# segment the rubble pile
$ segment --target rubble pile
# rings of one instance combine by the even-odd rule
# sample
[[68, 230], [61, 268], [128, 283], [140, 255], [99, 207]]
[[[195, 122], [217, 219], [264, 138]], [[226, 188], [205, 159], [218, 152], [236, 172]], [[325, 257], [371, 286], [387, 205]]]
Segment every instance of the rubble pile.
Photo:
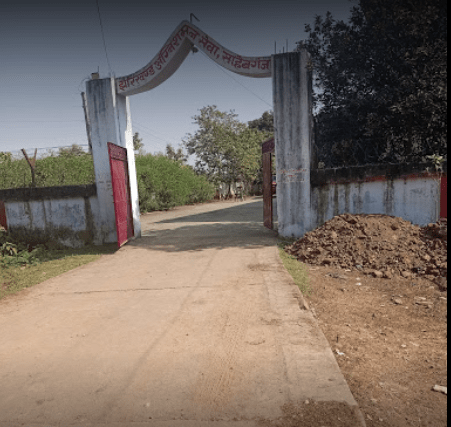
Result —
[[407, 278], [422, 276], [432, 280], [445, 290], [447, 277], [447, 220], [445, 219], [422, 228], [400, 218], [383, 215], [359, 215], [346, 214], [337, 216], [325, 223], [322, 227], [311, 232], [284, 250], [302, 262], [315, 265], [322, 265], [353, 270], [359, 270], [366, 274], [382, 278], [391, 278], [397, 275]]

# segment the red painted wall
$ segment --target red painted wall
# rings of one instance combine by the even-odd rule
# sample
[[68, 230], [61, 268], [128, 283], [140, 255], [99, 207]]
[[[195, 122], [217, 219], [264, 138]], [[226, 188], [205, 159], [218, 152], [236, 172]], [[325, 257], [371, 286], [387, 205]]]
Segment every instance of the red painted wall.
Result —
[[0, 201], [0, 226], [4, 227], [6, 230], [7, 226], [6, 215], [5, 205], [3, 201]]
[[440, 210], [440, 217], [443, 218], [447, 218], [447, 177], [445, 176], [441, 178], [441, 198], [440, 205], [441, 203]]

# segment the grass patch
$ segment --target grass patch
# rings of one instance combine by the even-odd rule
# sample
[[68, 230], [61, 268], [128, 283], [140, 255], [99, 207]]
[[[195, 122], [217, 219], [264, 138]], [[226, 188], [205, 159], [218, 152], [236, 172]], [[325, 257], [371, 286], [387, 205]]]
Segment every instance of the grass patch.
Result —
[[6, 296], [11, 295], [49, 279], [80, 266], [99, 259], [101, 255], [114, 253], [117, 249], [117, 243], [98, 246], [88, 246], [78, 249], [50, 250], [45, 251], [44, 257], [34, 264], [0, 265], [0, 300]]
[[312, 292], [312, 288], [311, 288], [307, 270], [304, 264], [300, 262], [294, 257], [285, 252], [284, 248], [287, 244], [291, 244], [292, 242], [285, 241], [278, 244], [279, 254], [284, 266], [291, 276], [303, 295], [310, 296]]

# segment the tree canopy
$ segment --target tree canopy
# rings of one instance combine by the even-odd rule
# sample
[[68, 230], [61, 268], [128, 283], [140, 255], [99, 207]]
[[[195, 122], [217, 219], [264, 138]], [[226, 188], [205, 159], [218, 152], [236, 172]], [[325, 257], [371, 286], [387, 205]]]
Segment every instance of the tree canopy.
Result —
[[143, 155], [144, 153], [144, 144], [142, 138], [141, 139], [138, 132], [135, 132], [133, 136], [133, 146], [135, 153], [136, 151], [138, 155]]
[[261, 143], [268, 138], [269, 134], [250, 127], [238, 120], [238, 115], [232, 111], [228, 112], [219, 111], [215, 105], [202, 108], [199, 115], [192, 117], [199, 128], [194, 135], [188, 134], [184, 142], [189, 154], [195, 156], [195, 170], [199, 173], [205, 174], [211, 182], [216, 184], [243, 181], [248, 184], [257, 178], [261, 170]]
[[173, 144], [167, 144], [166, 149], [166, 157], [181, 164], [186, 164], [188, 156], [185, 153], [182, 147], [178, 147], [176, 150], [172, 145]]
[[271, 111], [265, 111], [260, 118], [250, 121], [248, 123], [249, 128], [254, 129], [261, 131], [272, 133], [274, 132], [274, 121], [273, 112]]
[[447, 147], [447, 2], [443, 0], [359, 0], [358, 6], [353, 7], [349, 22], [336, 21], [330, 13], [323, 17], [317, 15], [314, 26], [305, 26], [309, 36], [306, 42], [299, 42], [299, 47], [305, 47], [311, 53], [317, 91], [314, 97], [315, 105], [319, 111], [316, 117], [316, 140], [319, 147], [319, 157], [329, 166], [382, 162], [423, 161], [430, 155], [446, 155]]

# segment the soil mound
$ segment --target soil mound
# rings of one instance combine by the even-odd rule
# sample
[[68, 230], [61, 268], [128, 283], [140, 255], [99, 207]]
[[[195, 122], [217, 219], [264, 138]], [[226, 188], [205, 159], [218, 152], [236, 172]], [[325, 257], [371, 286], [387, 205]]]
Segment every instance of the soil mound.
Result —
[[360, 215], [344, 214], [333, 218], [327, 222], [320, 228], [309, 233], [284, 250], [302, 262], [315, 265], [324, 265], [353, 270], [359, 270], [366, 274], [382, 278], [392, 278], [395, 274], [406, 278], [422, 276], [434, 281], [442, 290], [446, 290], [447, 276], [447, 220], [443, 219], [437, 223], [421, 228], [401, 218], [382, 215]]

